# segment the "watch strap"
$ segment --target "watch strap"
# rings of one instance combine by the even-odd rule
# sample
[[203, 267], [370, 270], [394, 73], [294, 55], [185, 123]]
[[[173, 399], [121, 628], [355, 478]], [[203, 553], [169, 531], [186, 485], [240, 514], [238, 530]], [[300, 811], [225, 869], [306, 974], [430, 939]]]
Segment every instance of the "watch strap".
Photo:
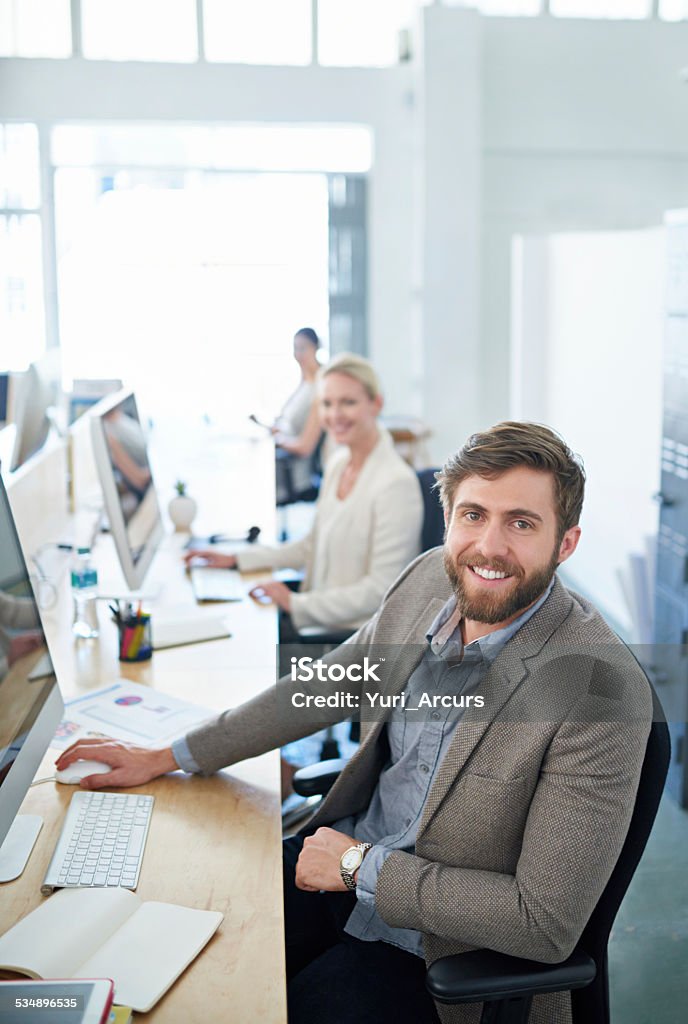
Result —
[[348, 871], [343, 867], [340, 859], [340, 873], [345, 885], [351, 891], [356, 891], [355, 871], [359, 869], [366, 852], [371, 849], [373, 844], [368, 842], [361, 842], [350, 847], [345, 851], [342, 857], [351, 850], [359, 850], [362, 856], [360, 861], [354, 872]]

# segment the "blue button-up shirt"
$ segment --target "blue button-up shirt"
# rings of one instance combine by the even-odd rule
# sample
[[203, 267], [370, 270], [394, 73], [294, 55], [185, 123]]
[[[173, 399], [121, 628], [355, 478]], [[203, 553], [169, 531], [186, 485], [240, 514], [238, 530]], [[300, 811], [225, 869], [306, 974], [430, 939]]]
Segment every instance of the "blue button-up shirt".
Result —
[[438, 707], [414, 711], [422, 694], [456, 696], [466, 696], [477, 691], [487, 670], [504, 646], [548, 598], [553, 580], [541, 598], [510, 624], [463, 646], [456, 600], [453, 595], [442, 608], [426, 634], [428, 645], [420, 662], [407, 683], [405, 707], [394, 707], [386, 726], [390, 755], [366, 811], [334, 823], [331, 827], [373, 845], [364, 858], [357, 877], [357, 902], [344, 929], [354, 937], [368, 941], [385, 941], [421, 956], [423, 951], [420, 931], [388, 926], [377, 912], [374, 895], [379, 872], [387, 857], [396, 849], [413, 854], [422, 812], [437, 771], [448, 749], [458, 723], [463, 715], [463, 709]]

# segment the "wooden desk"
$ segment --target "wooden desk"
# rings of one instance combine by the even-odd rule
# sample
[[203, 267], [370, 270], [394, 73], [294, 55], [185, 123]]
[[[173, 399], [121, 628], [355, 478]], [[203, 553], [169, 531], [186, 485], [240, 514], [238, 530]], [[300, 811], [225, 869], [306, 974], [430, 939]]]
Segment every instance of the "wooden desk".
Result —
[[[284, 969], [279, 772], [278, 752], [272, 752], [205, 779], [174, 773], [141, 788], [157, 798], [137, 892], [145, 900], [157, 900], [222, 911], [226, 919], [207, 947], [145, 1019], [153, 1024], [175, 1024], [218, 1020], [284, 1022], [286, 1017]], [[108, 620], [106, 606], [99, 609], [101, 636], [98, 641], [74, 641], [71, 632], [71, 597], [66, 574], [55, 607], [44, 614], [44, 625], [61, 688], [66, 699], [122, 676], [217, 710], [236, 705], [274, 682], [276, 622], [275, 612], [248, 601], [225, 606], [233, 634], [231, 638], [156, 652], [150, 662], [126, 666], [117, 661], [116, 627]], [[74, 788], [49, 782], [32, 788], [21, 811], [41, 814], [45, 823], [23, 876], [0, 889], [2, 931], [41, 903], [40, 886]], [[247, 499], [247, 519], [269, 528], [273, 520], [271, 444], [234, 445], [223, 455], [223, 471], [214, 495], [222, 499], [234, 476], [250, 463], [252, 487]], [[154, 561], [148, 577], [163, 584], [160, 605], [195, 605], [180, 559], [180, 543], [170, 537]], [[100, 570], [107, 571], [115, 559], [109, 538], [102, 539], [95, 550]], [[51, 773], [55, 755], [49, 751], [37, 777]]]

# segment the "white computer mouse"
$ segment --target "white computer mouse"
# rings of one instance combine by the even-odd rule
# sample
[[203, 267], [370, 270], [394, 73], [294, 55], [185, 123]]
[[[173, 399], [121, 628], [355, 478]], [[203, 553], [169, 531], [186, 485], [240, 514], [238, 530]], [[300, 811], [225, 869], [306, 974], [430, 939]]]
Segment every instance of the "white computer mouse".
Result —
[[100, 761], [88, 760], [79, 760], [64, 769], [56, 771], [55, 778], [56, 782], [64, 784], [73, 784], [78, 785], [83, 778], [91, 775], [108, 773], [113, 770], [111, 766]]

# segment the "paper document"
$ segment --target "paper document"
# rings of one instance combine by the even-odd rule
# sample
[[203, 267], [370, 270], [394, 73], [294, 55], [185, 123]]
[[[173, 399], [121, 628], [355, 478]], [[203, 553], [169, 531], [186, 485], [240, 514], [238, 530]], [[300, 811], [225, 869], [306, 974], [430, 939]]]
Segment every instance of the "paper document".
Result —
[[197, 725], [215, 716], [212, 710], [165, 694], [146, 686], [120, 679], [106, 687], [81, 696], [65, 703], [65, 715], [51, 744], [54, 748], [63, 749], [80, 739], [106, 737], [124, 740], [143, 746], [156, 747], [169, 744]]

